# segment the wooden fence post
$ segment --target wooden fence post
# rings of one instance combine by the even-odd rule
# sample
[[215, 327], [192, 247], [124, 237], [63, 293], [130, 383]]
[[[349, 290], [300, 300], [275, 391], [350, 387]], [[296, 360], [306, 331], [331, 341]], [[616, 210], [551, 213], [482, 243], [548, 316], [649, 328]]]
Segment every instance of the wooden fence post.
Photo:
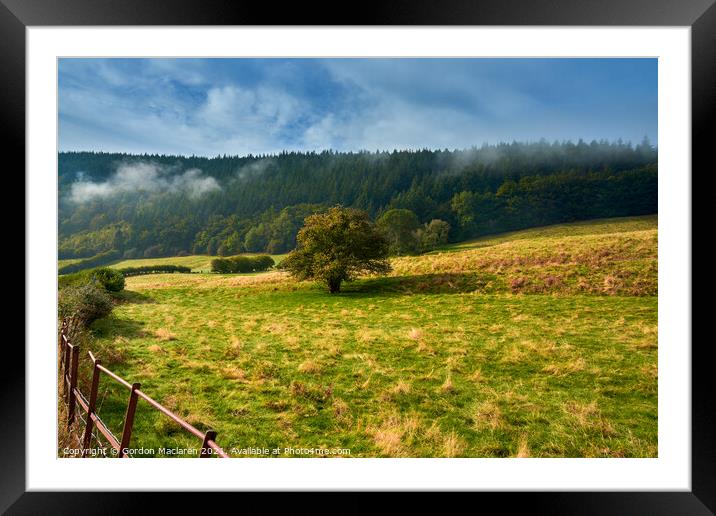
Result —
[[210, 449], [208, 443], [209, 440], [215, 441], [217, 434], [214, 430], [208, 430], [205, 434], [203, 440], [200, 458], [205, 458], [211, 456]]
[[58, 339], [58, 372], [62, 381], [61, 389], [61, 393], [65, 393], [64, 376], [63, 364], [64, 358], [64, 348], [63, 344], [64, 342], [63, 338], [65, 330], [65, 324], [63, 320], [60, 325], [60, 329]]
[[63, 348], [62, 343], [63, 345], [63, 336], [65, 332], [65, 324], [63, 320], [60, 325], [60, 329], [58, 337], [58, 351], [60, 359], [60, 363], [61, 365], [63, 353], [62, 355]]
[[78, 345], [73, 345], [72, 350], [70, 376], [69, 394], [68, 415], [68, 428], [70, 427], [74, 420], [75, 407], [76, 401], [74, 392], [77, 385], [79, 353], [80, 349]]
[[125, 451], [128, 447], [130, 442], [134, 418], [137, 402], [137, 396], [136, 391], [141, 387], [140, 383], [133, 383], [132, 386], [123, 428], [122, 436], [120, 444], [119, 457], [125, 457]]
[[64, 360], [63, 377], [63, 392], [66, 399], [66, 403], [70, 402], [69, 401], [69, 390], [68, 385], [70, 377], [69, 375], [70, 367], [70, 350], [69, 341], [65, 336], [63, 339]]
[[85, 456], [90, 444], [93, 422], [92, 415], [93, 417], [96, 406], [96, 401], [98, 392], [98, 388], [100, 376], [100, 371], [98, 367], [100, 364], [100, 360], [94, 360], [93, 371], [90, 395], [88, 403], [87, 418], [85, 432], [83, 437], [82, 450], [82, 456]]

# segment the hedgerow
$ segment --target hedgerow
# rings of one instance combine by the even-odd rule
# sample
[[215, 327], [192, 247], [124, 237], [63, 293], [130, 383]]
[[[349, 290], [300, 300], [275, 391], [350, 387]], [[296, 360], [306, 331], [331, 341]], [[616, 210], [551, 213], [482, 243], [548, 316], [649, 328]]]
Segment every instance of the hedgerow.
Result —
[[219, 273], [239, 273], [262, 272], [274, 267], [275, 264], [274, 259], [267, 255], [259, 255], [255, 256], [237, 256], [229, 258], [218, 258], [211, 261], [212, 272]]
[[60, 290], [64, 288], [81, 286], [87, 284], [97, 284], [105, 290], [111, 292], [118, 292], [123, 290], [125, 283], [124, 276], [118, 270], [104, 267], [81, 271], [76, 273], [59, 276], [58, 281], [58, 286]]
[[148, 274], [175, 273], [191, 273], [191, 267], [167, 264], [165, 265], [153, 265], [134, 267], [130, 267], [118, 269], [123, 275], [125, 277]]
[[109, 315], [113, 308], [113, 304], [111, 296], [96, 282], [88, 282], [80, 285], [75, 285], [64, 288], [59, 291], [58, 300], [58, 315], [60, 319], [73, 319], [80, 324], [80, 327], [86, 327], [94, 321]]

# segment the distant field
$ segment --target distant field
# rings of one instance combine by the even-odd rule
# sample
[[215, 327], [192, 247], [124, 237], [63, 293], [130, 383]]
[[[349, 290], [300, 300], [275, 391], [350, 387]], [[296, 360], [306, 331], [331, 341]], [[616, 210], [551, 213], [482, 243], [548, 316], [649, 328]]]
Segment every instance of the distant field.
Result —
[[[165, 265], [169, 264], [190, 267], [193, 272], [209, 272], [211, 269], [211, 261], [218, 256], [200, 255], [189, 255], [191, 256], [172, 257], [154, 258], [123, 260], [106, 266], [118, 269], [130, 267], [135, 267], [155, 265]], [[69, 259], [67, 260], [59, 260], [58, 267], [81, 261], [80, 259]], [[274, 261], [278, 264], [288, 255], [282, 254], [280, 255], [271, 255]], [[252, 255], [252, 253], [243, 253], [247, 255]]]
[[[321, 286], [293, 280], [281, 271], [249, 275], [179, 274], [130, 277], [114, 317], [95, 323], [95, 350], [109, 367], [132, 381], [140, 381], [145, 391], [201, 428], [214, 428], [224, 448], [268, 447], [350, 448], [352, 457], [509, 457], [656, 457], [657, 449], [657, 218], [637, 217], [538, 228], [456, 245], [426, 256], [394, 258], [390, 277], [362, 279], [347, 285], [344, 293], [329, 296]], [[131, 446], [135, 447], [197, 445], [140, 402]], [[126, 404], [126, 391], [103, 387], [100, 413], [119, 434]], [[193, 257], [118, 262], [114, 268], [166, 262], [204, 270], [212, 257]]]
[[658, 215], [649, 215], [648, 216], [599, 219], [547, 226], [494, 235], [447, 246], [437, 252], [443, 252], [451, 250], [459, 250], [491, 246], [502, 243], [520, 240], [532, 240], [567, 236], [572, 237], [583, 235], [599, 235], [640, 231], [653, 231], [657, 229]]
[[657, 218], [652, 216], [552, 226], [517, 232], [454, 245], [438, 252], [416, 257], [401, 257], [393, 260], [394, 275], [413, 279], [403, 284], [419, 289], [437, 281], [448, 281], [463, 286], [460, 288], [488, 292], [510, 291], [514, 293], [529, 293], [657, 295], [657, 275]]
[[58, 269], [64, 266], [69, 265], [76, 263], [77, 263], [83, 260], [83, 258], [79, 258], [75, 259], [66, 259], [58, 260]]

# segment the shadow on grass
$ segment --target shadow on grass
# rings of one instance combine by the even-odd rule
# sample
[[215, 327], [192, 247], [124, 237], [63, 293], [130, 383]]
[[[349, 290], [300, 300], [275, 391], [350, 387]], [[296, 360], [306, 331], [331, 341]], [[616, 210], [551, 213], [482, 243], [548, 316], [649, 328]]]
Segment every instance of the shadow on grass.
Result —
[[96, 336], [106, 338], [113, 338], [122, 337], [128, 339], [139, 338], [145, 335], [144, 329], [145, 323], [129, 319], [122, 319], [111, 316], [96, 321], [91, 325], [91, 329]]
[[148, 295], [142, 294], [138, 292], [126, 290], [121, 291], [116, 293], [112, 296], [116, 302], [120, 304], [140, 304], [153, 303], [156, 301]]
[[487, 274], [467, 273], [442, 273], [438, 274], [432, 274], [386, 277], [363, 279], [352, 282], [346, 283], [342, 289], [342, 293], [347, 295], [354, 294], [370, 295], [389, 294], [432, 294], [467, 293], [477, 291], [484, 292], [495, 280], [496, 276]]

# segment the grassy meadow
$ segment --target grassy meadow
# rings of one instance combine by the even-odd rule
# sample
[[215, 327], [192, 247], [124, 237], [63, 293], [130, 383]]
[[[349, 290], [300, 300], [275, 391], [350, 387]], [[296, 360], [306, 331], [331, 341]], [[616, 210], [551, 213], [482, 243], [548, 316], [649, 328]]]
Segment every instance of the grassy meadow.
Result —
[[[188, 256], [134, 259], [130, 259], [118, 261], [106, 266], [116, 269], [157, 265], [172, 265], [185, 266], [191, 268], [193, 272], [211, 272], [211, 261], [218, 257], [207, 255], [190, 255]], [[81, 259], [66, 259], [58, 261], [58, 268], [81, 261]], [[287, 255], [285, 254], [270, 255], [278, 265]], [[251, 256], [253, 253], [243, 253], [247, 256]]]
[[[426, 255], [392, 259], [393, 271], [388, 277], [368, 277], [344, 285], [344, 292], [330, 296], [322, 285], [296, 281], [279, 271], [247, 275], [169, 274], [130, 277], [112, 316], [94, 323], [94, 350], [109, 368], [130, 381], [142, 382], [142, 390], [202, 429], [216, 429], [218, 443], [226, 448], [348, 448], [352, 457], [655, 457], [657, 453], [657, 220], [656, 216], [595, 221], [538, 228], [456, 244]], [[131, 447], [201, 445], [140, 400]], [[99, 397], [100, 415], [119, 436], [128, 392], [103, 378]], [[150, 260], [207, 270], [211, 256], [192, 256]], [[149, 260], [131, 260], [112, 265], [118, 268], [150, 264]]]

